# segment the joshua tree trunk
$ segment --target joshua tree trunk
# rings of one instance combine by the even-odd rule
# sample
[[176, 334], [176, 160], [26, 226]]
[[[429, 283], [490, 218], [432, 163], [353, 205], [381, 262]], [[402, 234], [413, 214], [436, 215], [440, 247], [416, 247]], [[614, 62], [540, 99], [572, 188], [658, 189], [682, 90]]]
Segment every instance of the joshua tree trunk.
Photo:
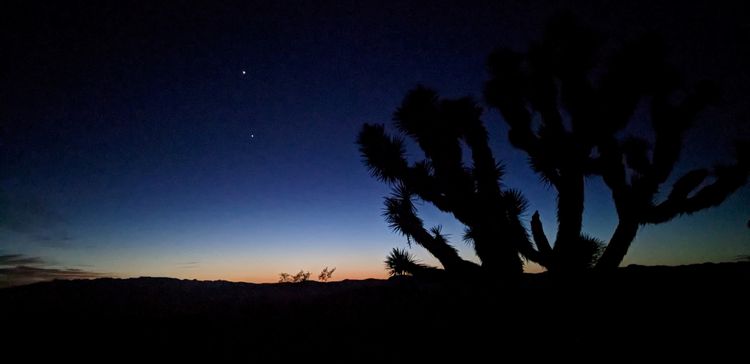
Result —
[[582, 218], [584, 207], [584, 174], [575, 172], [568, 176], [562, 176], [560, 183], [557, 184], [558, 188], [558, 231], [554, 248], [554, 254], [558, 263], [554, 268], [566, 270], [571, 269], [575, 269], [578, 267], [569, 267], [567, 263], [571, 263], [577, 260], [572, 258], [577, 254], [578, 250], [576, 244], [580, 244], [580, 239], [582, 227]]
[[496, 226], [487, 228], [487, 223], [474, 227], [474, 243], [477, 256], [482, 260], [482, 269], [492, 275], [496, 274], [505, 277], [514, 277], [520, 275], [523, 269], [523, 264], [516, 248], [511, 241], [512, 237], [508, 233], [508, 228], [500, 229]]
[[638, 231], [639, 223], [634, 219], [621, 219], [604, 252], [598, 262], [596, 268], [601, 271], [612, 271], [618, 268], [628, 250]]

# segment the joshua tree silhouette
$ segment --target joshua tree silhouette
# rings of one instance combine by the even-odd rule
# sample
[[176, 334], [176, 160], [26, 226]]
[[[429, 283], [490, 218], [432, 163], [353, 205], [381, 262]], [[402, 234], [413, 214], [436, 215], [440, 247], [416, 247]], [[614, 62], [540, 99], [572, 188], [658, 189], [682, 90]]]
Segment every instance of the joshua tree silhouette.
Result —
[[[684, 86], [674, 69], [666, 63], [662, 44], [653, 36], [646, 36], [627, 44], [605, 62], [602, 57], [602, 37], [579, 25], [570, 16], [560, 16], [550, 22], [541, 42], [534, 44], [523, 54], [504, 49], [493, 52], [488, 62], [491, 77], [485, 88], [485, 97], [490, 106], [498, 110], [509, 127], [508, 137], [513, 146], [527, 153], [532, 168], [557, 191], [558, 231], [553, 248], [547, 241], [538, 214], [534, 214], [531, 224], [538, 254], [528, 254], [552, 270], [575, 271], [593, 265], [604, 270], [614, 269], [620, 264], [641, 225], [662, 223], [682, 214], [687, 214], [718, 205], [746, 182], [750, 165], [747, 143], [738, 143], [737, 161], [733, 165], [696, 169], [688, 172], [674, 183], [668, 197], [662, 201], [655, 200], [658, 191], [668, 178], [679, 158], [685, 132], [692, 124], [696, 116], [717, 94], [713, 86], [705, 82], [689, 87]], [[611, 191], [619, 220], [617, 227], [597, 263], [601, 243], [581, 234], [584, 203], [584, 177], [601, 176]], [[653, 143], [640, 136], [617, 137], [633, 118], [637, 108], [645, 102], [650, 113]]]
[[[462, 275], [478, 273], [482, 269], [493, 276], [514, 277], [522, 272], [522, 260], [519, 254], [536, 253], [519, 218], [527, 204], [519, 191], [501, 188], [502, 167], [495, 159], [488, 144], [488, 134], [480, 118], [482, 111], [472, 99], [441, 100], [434, 91], [419, 87], [407, 94], [394, 116], [395, 125], [402, 134], [412, 138], [424, 152], [426, 159], [410, 165], [406, 158], [403, 138], [388, 136], [383, 125], [365, 124], [357, 140], [365, 163], [374, 177], [393, 186], [392, 196], [386, 198], [384, 215], [393, 230], [422, 246], [438, 259], [447, 273]], [[482, 267], [462, 259], [437, 226], [428, 230], [418, 216], [413, 202], [415, 198], [431, 203], [441, 210], [449, 213], [466, 226], [465, 240], [472, 242]], [[413, 262], [401, 252], [393, 250], [388, 262]], [[402, 264], [392, 272], [407, 272], [418, 265]], [[464, 148], [470, 153], [472, 165], [467, 167], [463, 161]], [[417, 274], [425, 269], [417, 269], [408, 273]]]

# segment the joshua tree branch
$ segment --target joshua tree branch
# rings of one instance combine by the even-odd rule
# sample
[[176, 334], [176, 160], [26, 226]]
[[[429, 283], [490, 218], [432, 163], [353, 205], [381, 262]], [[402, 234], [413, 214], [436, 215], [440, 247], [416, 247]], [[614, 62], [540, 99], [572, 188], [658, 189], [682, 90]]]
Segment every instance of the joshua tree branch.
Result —
[[649, 209], [645, 215], [643, 223], [650, 223], [654, 224], [668, 221], [681, 214], [690, 214], [706, 208], [717, 206], [747, 182], [748, 174], [747, 170], [739, 166], [719, 168], [716, 180], [693, 193], [691, 197], [687, 196], [707, 177], [707, 170], [693, 170], [676, 182], [670, 195], [665, 201]]
[[418, 244], [426, 249], [440, 261], [444, 268], [448, 270], [459, 269], [469, 263], [460, 258], [455, 248], [448, 244], [446, 240], [439, 234], [434, 235], [424, 228], [423, 221], [416, 215], [416, 211], [412, 203], [410, 193], [406, 187], [402, 186], [398, 186], [390, 197], [385, 200], [385, 208], [383, 214], [391, 227], [395, 230], [414, 240]]
[[552, 251], [550, 244], [544, 232], [542, 223], [541, 222], [539, 212], [536, 210], [532, 217], [530, 225], [533, 238], [536, 246], [539, 252], [543, 255], [550, 255]]
[[357, 142], [363, 159], [371, 174], [377, 179], [391, 183], [394, 183], [403, 178], [408, 168], [408, 163], [405, 157], [405, 150], [402, 139], [390, 136], [386, 133], [383, 125], [371, 124], [365, 124], [362, 130], [358, 136]]

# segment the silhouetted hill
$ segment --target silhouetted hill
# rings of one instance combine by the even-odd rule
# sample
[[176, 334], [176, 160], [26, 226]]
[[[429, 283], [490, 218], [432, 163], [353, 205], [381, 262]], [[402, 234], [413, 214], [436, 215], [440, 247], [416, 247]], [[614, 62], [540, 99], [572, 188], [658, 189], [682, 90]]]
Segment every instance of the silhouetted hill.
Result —
[[704, 358], [711, 361], [746, 353], [749, 300], [746, 293], [750, 283], [750, 263], [729, 263], [671, 267], [627, 266], [609, 277], [582, 277], [566, 280], [544, 275], [526, 275], [519, 286], [498, 287], [482, 282], [457, 282], [421, 281], [409, 278], [318, 283], [255, 284], [161, 278], [106, 279], [48, 282], [0, 290], [0, 323], [4, 332], [3, 346], [34, 357], [67, 358], [99, 361], [195, 358], [282, 361], [294, 359], [336, 361], [417, 361], [438, 360], [457, 355], [464, 361], [497, 361], [649, 362]]

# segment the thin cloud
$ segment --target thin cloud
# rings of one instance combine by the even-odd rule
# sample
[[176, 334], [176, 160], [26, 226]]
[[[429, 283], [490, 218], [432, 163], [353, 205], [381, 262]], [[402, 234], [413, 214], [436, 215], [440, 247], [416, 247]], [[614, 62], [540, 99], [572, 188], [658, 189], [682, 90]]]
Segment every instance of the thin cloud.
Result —
[[201, 263], [196, 261], [192, 261], [190, 262], [184, 262], [178, 263], [176, 264], [178, 268], [185, 269], [189, 269], [198, 268], [200, 264]]
[[44, 260], [39, 257], [31, 257], [25, 256], [21, 254], [7, 254], [3, 255], [0, 255], [0, 267], [5, 266], [31, 265], [36, 265], [45, 264]]
[[60, 232], [52, 234], [37, 234], [31, 236], [31, 241], [47, 247], [55, 247], [57, 248], [62, 247], [66, 247], [73, 238], [63, 231], [64, 232]]
[[58, 279], [90, 279], [104, 277], [106, 274], [77, 269], [65, 269], [45, 268], [26, 266], [25, 265], [7, 268], [0, 268], [0, 288], [27, 284]]
[[39, 257], [26, 256], [21, 254], [5, 254], [0, 256], [0, 288], [27, 284], [58, 279], [90, 279], [108, 276], [107, 274], [86, 270], [74, 268], [64, 268], [44, 267], [50, 263]]

